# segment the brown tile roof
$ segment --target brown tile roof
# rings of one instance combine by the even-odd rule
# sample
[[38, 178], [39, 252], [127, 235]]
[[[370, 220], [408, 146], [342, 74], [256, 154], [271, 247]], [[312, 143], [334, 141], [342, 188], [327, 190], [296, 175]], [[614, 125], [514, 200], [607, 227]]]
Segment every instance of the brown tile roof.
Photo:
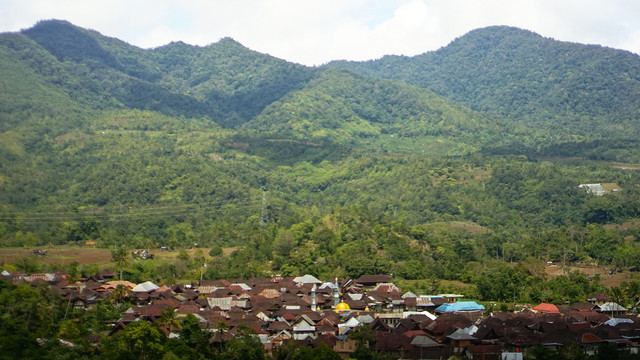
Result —
[[601, 313], [599, 313], [595, 311], [590, 311], [588, 312], [582, 312], [581, 315], [584, 316], [585, 320], [593, 324], [597, 324], [606, 322], [609, 318], [609, 317]]
[[271, 323], [268, 327], [269, 332], [277, 333], [283, 330], [287, 330], [290, 331], [292, 330], [292, 326], [286, 321], [282, 321], [276, 320]]
[[311, 341], [311, 345], [313, 346], [317, 346], [322, 343], [323, 343], [332, 348], [337, 344], [338, 340], [338, 338], [336, 334], [330, 333], [326, 332], [328, 333], [323, 333], [319, 335], [316, 339]]
[[466, 317], [465, 316], [453, 313], [446, 313], [439, 316], [428, 326], [424, 330], [431, 334], [438, 336], [447, 335], [453, 333], [456, 329], [469, 327], [473, 322]]
[[422, 335], [426, 336], [427, 335], [426, 332], [425, 332], [421, 330], [412, 330], [405, 332], [403, 335], [408, 338], [412, 340], [415, 336]]
[[390, 282], [391, 278], [391, 275], [386, 275], [383, 274], [379, 275], [363, 275], [354, 281], [357, 283], [361, 284], [365, 286], [371, 286], [375, 285], [379, 283], [385, 283]]
[[319, 333], [335, 333], [338, 329], [337, 327], [332, 325], [328, 323], [324, 323], [322, 324], [316, 324], [316, 331]]
[[195, 314], [200, 312], [200, 307], [196, 305], [191, 305], [183, 304], [185, 305], [180, 305], [178, 308], [178, 312], [182, 314]]
[[602, 293], [598, 293], [594, 294], [587, 299], [586, 300], [590, 302], [604, 302], [609, 301], [609, 297], [606, 294]]
[[263, 297], [271, 299], [280, 297], [282, 295], [280, 291], [272, 288], [265, 288], [265, 289], [261, 291], [258, 295]]
[[174, 299], [158, 299], [154, 301], [153, 300], [153, 305], [155, 305], [165, 307], [169, 307], [176, 308], [180, 307], [181, 303]]
[[579, 311], [589, 311], [594, 310], [594, 309], [596, 305], [586, 302], [584, 303], [576, 303], [572, 304], [569, 308], [570, 310]]
[[407, 338], [401, 334], [391, 333], [376, 331], [374, 335], [376, 339], [375, 346], [375, 350], [388, 351], [392, 351], [404, 349], [408, 350], [414, 347], [410, 343], [411, 340]]

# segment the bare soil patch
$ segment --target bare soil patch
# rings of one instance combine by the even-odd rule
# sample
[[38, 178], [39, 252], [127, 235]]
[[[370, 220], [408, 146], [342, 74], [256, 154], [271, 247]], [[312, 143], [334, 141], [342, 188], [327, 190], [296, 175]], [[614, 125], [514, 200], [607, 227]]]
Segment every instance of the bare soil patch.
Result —
[[627, 230], [634, 227], [640, 226], [640, 219], [636, 218], [638, 219], [632, 219], [624, 222], [620, 224], [608, 224], [603, 226], [603, 228], [611, 230]]
[[636, 272], [630, 272], [625, 270], [621, 271], [612, 271], [612, 269], [606, 267], [590, 266], [585, 265], [583, 266], [568, 266], [564, 267], [558, 264], [547, 265], [545, 269], [548, 278], [564, 275], [573, 271], [579, 271], [591, 279], [599, 273], [600, 279], [600, 283], [606, 287], [618, 286], [624, 281], [629, 282], [635, 279], [638, 279], [640, 274]]

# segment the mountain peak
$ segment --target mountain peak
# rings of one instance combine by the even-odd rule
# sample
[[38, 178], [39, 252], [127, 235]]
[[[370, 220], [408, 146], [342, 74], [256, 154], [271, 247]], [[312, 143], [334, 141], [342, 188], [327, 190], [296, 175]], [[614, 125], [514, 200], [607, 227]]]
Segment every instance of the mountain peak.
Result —
[[50, 30], [55, 27], [69, 27], [74, 28], [75, 26], [73, 24], [66, 20], [58, 19], [49, 19], [45, 20], [42, 20], [38, 21], [35, 25], [28, 29], [24, 30], [24, 32], [29, 32], [35, 30], [44, 28]]
[[113, 55], [101, 47], [95, 37], [97, 33], [78, 27], [65, 20], [55, 20], [49, 20], [41, 21], [31, 28], [21, 32], [40, 45], [56, 57], [60, 61], [72, 60], [77, 62], [81, 62], [89, 59], [110, 67], [117, 68], [121, 67]]
[[223, 37], [215, 43], [211, 44], [210, 46], [224, 47], [240, 49], [245, 49], [249, 49], [243, 45], [239, 42], [230, 37]]

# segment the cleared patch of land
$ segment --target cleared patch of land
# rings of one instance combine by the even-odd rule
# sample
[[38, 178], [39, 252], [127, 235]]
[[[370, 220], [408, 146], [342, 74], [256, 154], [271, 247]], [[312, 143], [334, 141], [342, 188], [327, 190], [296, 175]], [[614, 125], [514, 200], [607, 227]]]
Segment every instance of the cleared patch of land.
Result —
[[[68, 246], [64, 246], [42, 247], [29, 249], [23, 248], [0, 248], [0, 262], [7, 264], [11, 264], [25, 257], [32, 257], [47, 264], [68, 264], [76, 261], [80, 264], [95, 264], [102, 265], [111, 262], [111, 253], [109, 249], [105, 249], [85, 247]], [[48, 251], [46, 256], [33, 256], [33, 249], [40, 249]]]
[[640, 226], [640, 218], [635, 218], [637, 219], [632, 219], [624, 222], [620, 224], [609, 224], [602, 226], [606, 229], [613, 230], [625, 230], [639, 226]]
[[[0, 248], [0, 264], [13, 264], [23, 258], [31, 257], [46, 264], [69, 264], [75, 261], [82, 265], [86, 265], [95, 264], [99, 266], [103, 266], [111, 263], [111, 249], [91, 247], [84, 247], [63, 245], [57, 246], [48, 246], [33, 248]], [[162, 251], [159, 249], [151, 249], [150, 252], [153, 253], [156, 259], [176, 259], [179, 253], [179, 250], [169, 251]], [[46, 256], [34, 256], [32, 251], [38, 249], [48, 251]], [[238, 248], [223, 248], [223, 253], [226, 257]], [[190, 257], [193, 257], [198, 249], [192, 248], [186, 250]], [[207, 258], [210, 248], [201, 248]]]
[[564, 267], [558, 264], [553, 264], [545, 268], [547, 276], [550, 278], [567, 274], [568, 272], [577, 271], [582, 273], [591, 279], [598, 274], [600, 277], [600, 283], [606, 287], [618, 286], [623, 282], [629, 282], [633, 280], [637, 280], [640, 276], [640, 273], [627, 271], [613, 271], [609, 268], [596, 266], [578, 266], [576, 265]]
[[590, 160], [580, 157], [541, 157], [537, 160], [542, 161], [558, 162], [565, 163], [580, 163], [578, 162], [593, 163], [608, 166], [614, 168], [625, 170], [640, 170], [640, 164], [634, 163], [626, 163], [606, 161]]
[[[56, 264], [64, 265], [76, 262], [81, 265], [97, 264], [100, 268], [111, 264], [111, 250], [102, 248], [61, 245], [59, 246], [49, 246], [34, 248], [0, 248], [0, 264], [15, 264], [23, 258], [31, 257], [42, 263], [51, 265]], [[564, 267], [559, 264], [555, 264], [544, 267], [548, 278], [564, 275], [571, 271], [579, 271], [592, 279], [597, 273], [600, 277], [600, 283], [606, 287], [617, 286], [624, 282], [640, 279], [640, 273], [626, 271], [613, 271], [609, 268], [600, 266], [574, 265]], [[151, 249], [150, 252], [154, 254], [156, 260], [166, 261], [176, 259], [179, 254], [180, 250], [164, 251], [157, 249]], [[449, 288], [454, 288], [462, 290], [469, 285], [458, 281], [448, 281], [442, 280], [441, 284]], [[483, 227], [470, 226], [466, 223], [456, 224], [468, 231], [483, 231]], [[32, 251], [38, 249], [47, 250], [47, 256], [35, 256]], [[223, 256], [229, 256], [237, 247], [223, 248]], [[194, 256], [198, 250], [197, 248], [185, 249], [190, 258]], [[208, 259], [210, 247], [200, 248]], [[633, 226], [640, 224], [640, 218], [632, 221]], [[618, 226], [632, 226], [626, 223]], [[144, 261], [155, 261], [153, 260], [140, 260]]]

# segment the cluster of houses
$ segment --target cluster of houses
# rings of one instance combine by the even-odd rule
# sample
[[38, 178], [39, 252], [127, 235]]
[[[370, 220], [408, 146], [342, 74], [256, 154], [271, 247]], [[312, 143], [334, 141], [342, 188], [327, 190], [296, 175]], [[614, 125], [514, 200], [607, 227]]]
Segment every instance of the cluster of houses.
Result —
[[[608, 302], [604, 294], [596, 294], [584, 302], [565, 307], [548, 304], [542, 304], [516, 312], [495, 312], [473, 301], [464, 301], [461, 295], [449, 294], [418, 296], [410, 292], [402, 293], [388, 275], [366, 275], [356, 279], [321, 281], [313, 276], [260, 278], [239, 280], [204, 280], [188, 285], [158, 285], [148, 282], [138, 284], [113, 280], [116, 274], [109, 270], [71, 284], [63, 274], [21, 274], [2, 272], [4, 276], [15, 282], [25, 281], [34, 284], [45, 282], [74, 306], [88, 308], [104, 298], [113, 298], [117, 292], [134, 303], [112, 327], [111, 334], [116, 333], [135, 321], [157, 322], [167, 310], [175, 313], [177, 319], [191, 314], [198, 319], [203, 329], [212, 333], [211, 342], [216, 344], [228, 341], [243, 327], [254, 329], [268, 352], [291, 340], [306, 346], [327, 345], [346, 358], [355, 350], [356, 344], [349, 336], [351, 332], [366, 329], [371, 335], [368, 345], [370, 349], [395, 358], [412, 359], [438, 359], [453, 356], [472, 359], [521, 359], [523, 353], [533, 346], [561, 347], [568, 343], [577, 344], [587, 353], [593, 353], [600, 343], [613, 343], [622, 351], [637, 352], [640, 335], [640, 318], [618, 304]], [[179, 336], [179, 331], [166, 326], [162, 328], [169, 337]]]

